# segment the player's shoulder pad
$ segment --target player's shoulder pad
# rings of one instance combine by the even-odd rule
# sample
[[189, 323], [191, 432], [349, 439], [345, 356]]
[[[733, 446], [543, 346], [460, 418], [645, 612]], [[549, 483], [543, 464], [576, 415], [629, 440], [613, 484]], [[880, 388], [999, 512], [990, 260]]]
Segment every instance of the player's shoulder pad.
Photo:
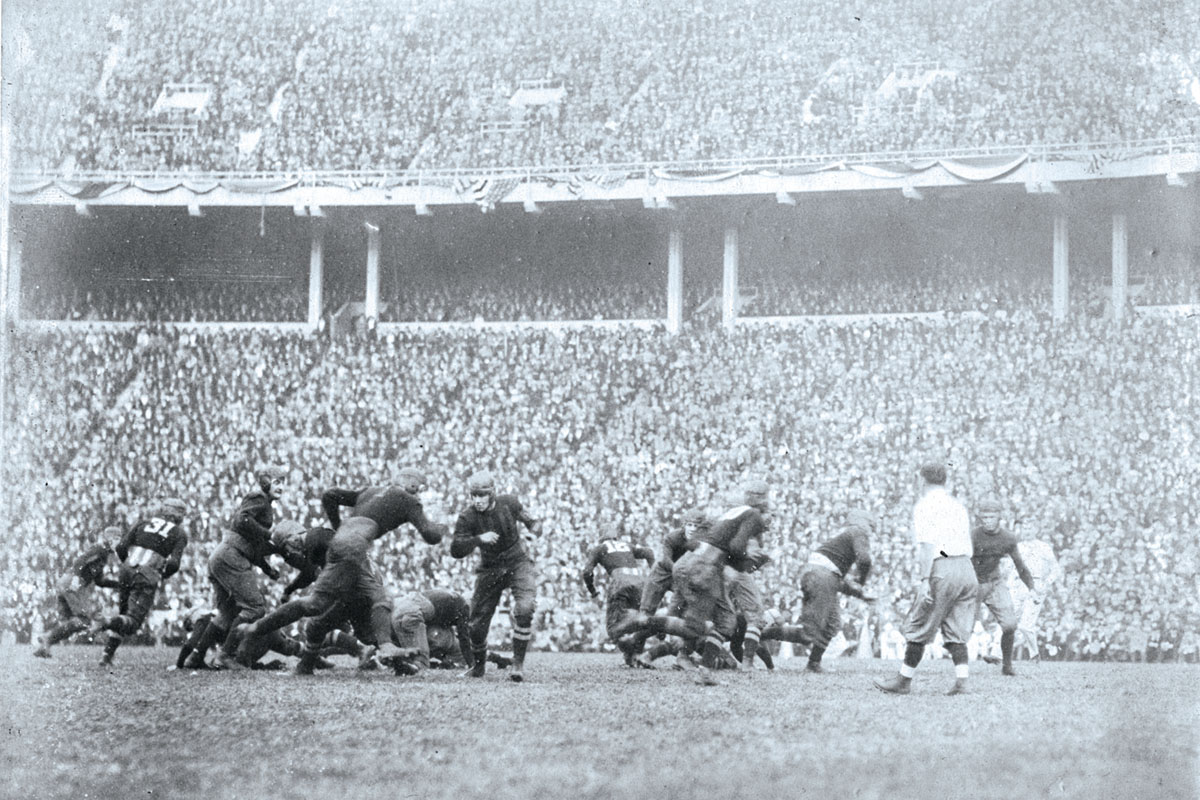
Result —
[[501, 494], [496, 497], [496, 503], [512, 507], [521, 507], [522, 505], [518, 497], [513, 494]]

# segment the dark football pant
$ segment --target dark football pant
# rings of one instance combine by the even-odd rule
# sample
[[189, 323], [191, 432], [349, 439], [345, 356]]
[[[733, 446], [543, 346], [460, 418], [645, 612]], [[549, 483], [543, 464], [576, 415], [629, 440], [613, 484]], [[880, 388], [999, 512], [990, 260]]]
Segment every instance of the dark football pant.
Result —
[[233, 546], [223, 542], [215, 550], [209, 560], [208, 573], [214, 593], [214, 606], [216, 613], [212, 622], [219, 630], [226, 632], [223, 650], [231, 656], [237, 648], [239, 637], [236, 631], [236, 625], [254, 622], [267, 614], [267, 605], [255, 568], [248, 558]]
[[661, 604], [663, 599], [672, 586], [672, 569], [656, 561], [651, 569], [650, 575], [645, 582], [639, 607], [640, 612], [649, 615], [653, 615]]
[[712, 622], [714, 631], [726, 640], [732, 636], [737, 626], [736, 613], [729, 600], [724, 577], [724, 565], [697, 557], [692, 553], [687, 553], [677, 562], [674, 571], [673, 589], [684, 605], [683, 617], [690, 638], [697, 639], [704, 635], [708, 622]]
[[840, 610], [838, 594], [841, 578], [833, 572], [820, 566], [809, 565], [801, 576], [801, 584], [803, 603], [800, 622], [805, 638], [814, 647], [820, 647], [823, 651], [836, 636], [840, 628]]
[[532, 633], [532, 622], [536, 607], [536, 571], [533, 563], [526, 558], [511, 565], [494, 567], [481, 567], [477, 569], [475, 587], [470, 606], [469, 630], [476, 663], [486, 658], [487, 642], [491, 621], [502, 594], [506, 589], [511, 590], [514, 660], [518, 665], [522, 664]]
[[606, 595], [606, 632], [609, 638], [620, 650], [628, 655], [635, 655], [641, 651], [646, 637], [635, 636], [622, 640], [614, 635], [614, 629], [633, 615], [637, 614], [642, 604], [647, 579], [644, 575], [622, 572], [611, 575]]
[[216, 549], [209, 560], [208, 574], [214, 593], [214, 607], [219, 626], [227, 629], [232, 625], [247, 623], [265, 616], [267, 604], [255, 568], [246, 556], [222, 542]]
[[107, 629], [121, 636], [131, 635], [140, 629], [153, 607], [158, 584], [140, 571], [122, 570], [119, 580], [119, 616], [114, 618], [106, 625]]

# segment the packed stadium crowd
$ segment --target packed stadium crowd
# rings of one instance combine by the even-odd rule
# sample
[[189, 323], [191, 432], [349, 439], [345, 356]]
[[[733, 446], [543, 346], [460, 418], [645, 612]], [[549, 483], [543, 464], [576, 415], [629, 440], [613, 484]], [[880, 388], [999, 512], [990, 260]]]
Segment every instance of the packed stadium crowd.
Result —
[[[895, 262], [864, 263], [857, 260], [745, 272], [741, 281], [743, 300], [738, 313], [748, 317], [967, 311], [1008, 314], [1027, 308], [1044, 314], [1052, 307], [1049, 271], [1013, 265], [991, 276], [953, 259], [939, 258], [920, 262], [905, 260], [903, 272], [895, 269]], [[525, 263], [456, 275], [426, 271], [389, 279], [380, 286], [379, 322], [427, 322], [621, 320], [665, 319], [667, 311], [666, 277], [639, 264], [615, 267], [589, 276], [564, 271], [555, 263]], [[289, 280], [206, 282], [143, 280], [64, 286], [54, 283], [30, 285], [22, 293], [22, 315], [35, 320], [166, 322], [306, 322], [308, 315], [309, 289], [306, 274]], [[1137, 306], [1200, 304], [1200, 285], [1193, 270], [1183, 268], [1137, 275], [1130, 283], [1130, 302]], [[698, 321], [720, 319], [721, 287], [716, 281], [688, 281], [684, 295], [684, 313]], [[1072, 303], [1084, 311], [1104, 315], [1110, 288], [1104, 276], [1073, 274]], [[323, 312], [327, 319], [352, 301], [362, 302], [366, 287], [341, 280], [324, 284]]]
[[[280, 516], [311, 525], [323, 520], [319, 497], [330, 486], [359, 487], [391, 480], [400, 466], [419, 466], [429, 482], [422, 498], [431, 517], [449, 522], [466, 503], [465, 476], [488, 467], [545, 523], [546, 533], [532, 545], [539, 576], [535, 646], [562, 650], [598, 648], [605, 640], [602, 609], [584, 592], [580, 573], [585, 551], [611, 522], [651, 547], [692, 507], [718, 514], [747, 475], [768, 480], [775, 516], [766, 543], [775, 560], [759, 575], [769, 606], [794, 619], [800, 607], [799, 577], [809, 550], [838, 529], [849, 506], [864, 504], [882, 520], [872, 542], [880, 600], [873, 611], [849, 599], [847, 638], [869, 617], [877, 648], [905, 605], [914, 567], [910, 527], [913, 464], [931, 449], [947, 455], [954, 491], [968, 506], [990, 492], [1005, 499], [1007, 525], [1054, 546], [1066, 576], [1048, 591], [1042, 615], [1045, 656], [1081, 658], [1196, 658], [1198, 547], [1193, 532], [1200, 503], [1191, 454], [1200, 431], [1184, 400], [1196, 393], [1196, 319], [1135, 319], [1120, 326], [1082, 314], [1059, 326], [1027, 311], [1003, 318], [742, 327], [731, 333], [696, 325], [671, 338], [660, 330], [516, 330], [503, 335], [462, 328], [343, 339], [264, 331], [195, 334], [168, 327], [141, 327], [128, 332], [18, 332], [8, 390], [4, 482], [17, 501], [4, 507], [8, 543], [0, 557], [5, 628], [24, 638], [36, 627], [71, 559], [107, 525], [130, 526], [164, 493], [184, 498], [190, 542], [179, 573], [165, 582], [148, 630], [151, 639], [175, 641], [186, 613], [212, 602], [204, 566], [238, 500], [253, 488], [252, 469], [265, 461], [287, 466]], [[401, 530], [376, 545], [376, 557], [393, 592], [438, 586], [469, 594], [469, 565]]]
[[[857, 13], [828, 0], [799, 7], [784, 3], [621, 2], [596, 6], [565, 0], [520, 0], [508, 4], [413, 2], [402, 13], [382, 14], [368, 0], [301, 0], [291, 3], [104, 0], [87, 4], [34, 5], [14, 12], [14, 161], [25, 169], [220, 171], [365, 170], [632, 162], [1136, 140], [1198, 133], [1200, 108], [1192, 97], [1200, 15], [1194, 3], [1107, 2], [1087, 7], [1032, 0], [964, 6], [940, 0], [889, 0]], [[207, 85], [208, 100], [197, 110], [155, 108], [165, 84]], [[527, 83], [563, 91], [555, 102], [520, 105], [513, 93]]]

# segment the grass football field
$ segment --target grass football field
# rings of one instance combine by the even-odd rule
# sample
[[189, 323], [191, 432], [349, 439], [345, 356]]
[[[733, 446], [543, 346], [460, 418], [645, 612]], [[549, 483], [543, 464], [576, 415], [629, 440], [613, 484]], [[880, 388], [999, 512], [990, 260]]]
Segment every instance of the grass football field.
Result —
[[525, 684], [512, 684], [491, 665], [484, 681], [436, 670], [407, 680], [387, 673], [358, 673], [345, 658], [336, 670], [302, 678], [284, 672], [197, 673], [168, 671], [174, 650], [126, 647], [111, 668], [98, 667], [98, 646], [59, 646], [50, 661], [34, 659], [28, 646], [0, 647], [0, 693], [3, 697], [0, 795], [15, 798], [375, 798], [429, 800], [473, 798], [777, 798], [1197, 798], [1200, 730], [1200, 666], [1072, 663], [1021, 664], [1018, 678], [1002, 678], [997, 667], [974, 663], [970, 696], [945, 697], [954, 676], [949, 662], [923, 663], [910, 696], [887, 696], [871, 688], [872, 678], [893, 674], [895, 663], [832, 659], [830, 675], [805, 675], [798, 659], [782, 662], [774, 673], [722, 674], [723, 687], [700, 687], [678, 671], [629, 671], [616, 655], [530, 654]]

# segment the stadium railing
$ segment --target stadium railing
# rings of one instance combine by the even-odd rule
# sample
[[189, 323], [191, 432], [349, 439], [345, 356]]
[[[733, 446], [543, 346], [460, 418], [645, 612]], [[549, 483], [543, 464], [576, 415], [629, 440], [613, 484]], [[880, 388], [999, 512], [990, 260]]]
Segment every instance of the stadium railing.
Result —
[[1078, 160], [1090, 158], [1131, 158], [1143, 156], [1200, 153], [1200, 137], [1171, 137], [1154, 139], [1080, 143], [1005, 145], [964, 148], [826, 153], [782, 156], [687, 160], [490, 167], [348, 170], [297, 170], [250, 172], [243, 171], [221, 172], [137, 170], [115, 172], [109, 171], [13, 170], [12, 181], [49, 180], [83, 181], [111, 179], [115, 176], [130, 180], [180, 176], [192, 180], [296, 180], [301, 187], [346, 183], [398, 186], [440, 185], [458, 179], [475, 179], [485, 175], [492, 177], [528, 178], [532, 175], [568, 180], [572, 177], [588, 178], [602, 176], [642, 177], [658, 170], [680, 173], [702, 173], [732, 170], [783, 170], [828, 164], [865, 165], [887, 162], [912, 162], [1026, 155], [1037, 161]]

